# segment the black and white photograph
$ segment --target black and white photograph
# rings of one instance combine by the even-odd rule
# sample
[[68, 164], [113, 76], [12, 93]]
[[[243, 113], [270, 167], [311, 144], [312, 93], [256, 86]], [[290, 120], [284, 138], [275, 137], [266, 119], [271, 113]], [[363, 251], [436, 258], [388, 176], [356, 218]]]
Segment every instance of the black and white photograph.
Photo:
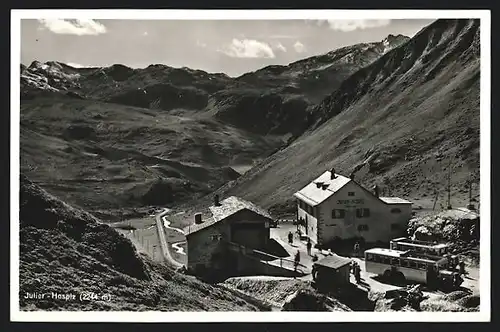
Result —
[[11, 205], [11, 320], [28, 321], [257, 321], [264, 320], [285, 321], [490, 321], [490, 12], [483, 10], [438, 11], [336, 10], [12, 10]]

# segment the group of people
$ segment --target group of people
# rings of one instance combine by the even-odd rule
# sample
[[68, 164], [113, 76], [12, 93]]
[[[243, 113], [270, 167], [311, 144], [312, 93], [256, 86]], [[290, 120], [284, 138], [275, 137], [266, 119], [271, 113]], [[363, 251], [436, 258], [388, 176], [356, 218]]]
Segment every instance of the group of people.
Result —
[[[300, 263], [300, 252], [298, 249], [297, 251], [294, 258], [294, 267], [296, 271]], [[306, 244], [307, 254], [312, 257], [312, 243], [309, 237]], [[288, 243], [293, 246], [293, 240], [294, 236], [292, 232], [293, 231], [289, 231], [288, 236]], [[317, 255], [313, 255], [313, 261], [317, 261], [318, 259]], [[299, 233], [299, 237], [300, 239], [300, 235]]]
[[[306, 246], [307, 252], [310, 257], [311, 255], [312, 247], [312, 243], [310, 239], [311, 238], [308, 238]], [[288, 241], [291, 246], [293, 243], [293, 233], [290, 231], [289, 230], [288, 237]], [[300, 232], [299, 234], [299, 239], [300, 237]]]

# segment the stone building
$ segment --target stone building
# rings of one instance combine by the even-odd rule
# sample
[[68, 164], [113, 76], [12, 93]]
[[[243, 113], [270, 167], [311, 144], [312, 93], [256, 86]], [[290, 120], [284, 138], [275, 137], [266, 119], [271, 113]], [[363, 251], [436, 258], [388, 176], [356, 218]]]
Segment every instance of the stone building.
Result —
[[366, 189], [352, 179], [338, 174], [333, 170], [325, 172], [294, 195], [297, 200], [297, 217], [301, 226], [302, 233], [309, 237], [316, 244], [323, 245], [335, 239], [363, 238], [367, 242], [374, 242], [381, 241], [388, 242], [392, 239], [406, 234], [406, 229], [412, 213], [412, 202], [396, 197], [379, 197], [379, 191], [376, 186], [373, 192]]
[[200, 213], [196, 214], [192, 224], [184, 229], [187, 242], [188, 270], [201, 274], [205, 271], [218, 271], [230, 273], [237, 268], [244, 253], [240, 254], [233, 249], [243, 250], [266, 249], [270, 238], [270, 223], [272, 219], [268, 212], [252, 203], [233, 196], [221, 201], [215, 196], [213, 205], [209, 208], [211, 216], [204, 216]]

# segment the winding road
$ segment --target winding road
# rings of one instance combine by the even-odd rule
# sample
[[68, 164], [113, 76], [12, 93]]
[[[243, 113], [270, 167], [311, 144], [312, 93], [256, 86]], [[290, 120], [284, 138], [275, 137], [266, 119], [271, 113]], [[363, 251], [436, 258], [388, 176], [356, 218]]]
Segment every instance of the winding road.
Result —
[[[170, 226], [171, 222], [168, 220], [167, 220], [165, 215], [163, 215], [161, 219], [163, 220], [163, 223], [166, 229], [171, 229], [180, 233], [183, 235], [185, 235], [184, 231], [181, 229], [173, 227]], [[175, 249], [177, 253], [182, 254], [186, 254], [184, 250], [185, 249], [179, 246], [187, 242], [185, 241], [180, 241], [178, 242], [172, 243], [171, 246]], [[171, 210], [165, 208], [166, 213], [167, 213]]]
[[177, 230], [183, 233], [182, 230], [170, 227], [170, 222], [165, 218], [166, 214], [171, 210], [165, 207], [163, 211], [156, 215], [156, 221], [159, 238], [160, 242], [160, 246], [164, 257], [167, 262], [175, 268], [181, 268], [183, 265], [172, 258], [168, 245], [165, 234], [164, 227]]

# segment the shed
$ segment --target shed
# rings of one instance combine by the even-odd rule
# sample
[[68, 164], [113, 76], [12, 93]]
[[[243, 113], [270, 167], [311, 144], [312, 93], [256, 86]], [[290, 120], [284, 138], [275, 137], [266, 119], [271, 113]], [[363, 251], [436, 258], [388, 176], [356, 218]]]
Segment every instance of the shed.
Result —
[[322, 287], [328, 287], [328, 288], [340, 286], [345, 285], [350, 283], [350, 271], [351, 259], [344, 257], [340, 256], [333, 254], [335, 255], [328, 256], [314, 263], [313, 268], [313, 279]]

